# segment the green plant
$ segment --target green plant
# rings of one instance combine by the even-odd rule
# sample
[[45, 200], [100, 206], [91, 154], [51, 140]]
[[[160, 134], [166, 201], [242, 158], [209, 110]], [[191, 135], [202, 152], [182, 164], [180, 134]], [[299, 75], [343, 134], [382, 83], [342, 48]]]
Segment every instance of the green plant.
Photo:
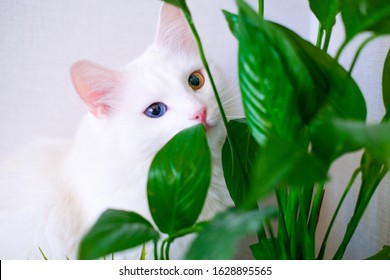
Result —
[[[255, 259], [324, 259], [328, 239], [339, 210], [358, 175], [362, 178], [354, 211], [342, 240], [333, 258], [341, 259], [377, 187], [389, 170], [390, 164], [390, 51], [387, 56], [383, 73], [383, 101], [386, 111], [381, 124], [366, 124], [366, 103], [358, 86], [350, 75], [358, 56], [365, 45], [376, 37], [390, 33], [390, 6], [387, 0], [309, 0], [311, 9], [319, 20], [319, 32], [315, 46], [287, 28], [264, 19], [264, 2], [259, 0], [259, 12], [254, 11], [244, 0], [237, 0], [238, 14], [223, 11], [230, 28], [239, 43], [238, 63], [240, 87], [246, 119], [227, 121], [203, 51], [201, 43], [185, 0], [164, 0], [181, 8], [195, 36], [204, 65], [213, 87], [227, 132], [227, 138], [222, 151], [223, 170], [228, 189], [236, 207], [220, 213], [212, 220], [198, 223], [197, 219], [204, 203], [210, 179], [211, 170], [210, 155], [203, 126], [199, 125], [180, 132], [157, 154], [150, 169], [148, 184], [148, 197], [152, 217], [160, 232], [169, 235], [158, 245], [160, 234], [148, 221], [136, 214], [115, 210], [107, 210], [82, 241], [80, 248], [80, 258], [97, 258], [113, 252], [141, 245], [149, 241], [154, 241], [154, 259], [168, 259], [170, 245], [175, 239], [191, 233], [198, 233], [187, 254], [187, 259], [228, 259], [234, 256], [236, 245], [241, 237], [249, 233], [257, 233], [258, 242], [250, 247]], [[362, 158], [345, 189], [330, 223], [320, 248], [316, 248], [316, 231], [330, 166], [339, 156], [363, 149]], [[345, 70], [337, 61], [346, 45], [359, 34], [367, 31], [371, 34], [358, 50], [349, 70]], [[347, 36], [334, 59], [327, 52], [334, 24], [340, 12]], [[277, 202], [277, 208], [263, 208], [260, 201], [274, 192]], [[386, 245], [383, 250], [370, 259], [389, 258], [389, 249]], [[273, 225], [277, 221], [277, 230]]]

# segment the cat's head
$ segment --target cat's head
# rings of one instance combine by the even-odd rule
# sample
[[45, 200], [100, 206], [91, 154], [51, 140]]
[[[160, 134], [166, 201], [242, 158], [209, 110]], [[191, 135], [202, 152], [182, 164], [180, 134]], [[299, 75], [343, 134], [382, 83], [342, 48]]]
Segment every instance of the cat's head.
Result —
[[[186, 128], [202, 123], [206, 126], [209, 136], [218, 142], [222, 142], [224, 131], [220, 116], [211, 85], [201, 61], [196, 43], [181, 11], [172, 5], [164, 4], [161, 9], [155, 42], [143, 55], [118, 72], [88, 61], [81, 61], [74, 64], [71, 70], [72, 81], [80, 97], [88, 106], [90, 112], [103, 127], [116, 145], [136, 145], [140, 152], [148, 151], [153, 154], [178, 132]], [[212, 66], [213, 75], [222, 99], [228, 94], [228, 87], [221, 73], [216, 67]]]

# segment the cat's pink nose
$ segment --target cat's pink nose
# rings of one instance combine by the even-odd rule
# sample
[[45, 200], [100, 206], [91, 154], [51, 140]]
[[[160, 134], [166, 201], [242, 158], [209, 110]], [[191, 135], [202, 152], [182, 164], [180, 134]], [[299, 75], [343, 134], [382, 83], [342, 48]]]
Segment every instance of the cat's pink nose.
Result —
[[202, 122], [202, 123], [206, 125], [207, 111], [206, 107], [201, 108], [199, 111], [198, 111], [195, 113], [193, 118], [194, 120], [198, 120]]

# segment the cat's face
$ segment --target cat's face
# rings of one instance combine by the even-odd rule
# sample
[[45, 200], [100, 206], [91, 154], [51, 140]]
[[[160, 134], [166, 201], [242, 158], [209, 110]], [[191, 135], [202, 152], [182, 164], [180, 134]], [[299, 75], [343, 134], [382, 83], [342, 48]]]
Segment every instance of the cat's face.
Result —
[[[224, 132], [217, 105], [210, 82], [198, 54], [196, 44], [180, 10], [165, 3], [161, 11], [160, 20], [155, 43], [140, 57], [118, 72], [87, 61], [82, 61], [75, 64], [72, 69], [72, 79], [76, 89], [80, 96], [89, 107], [91, 113], [105, 124], [107, 135], [119, 146], [132, 144], [141, 152], [147, 152], [153, 155], [170, 139], [177, 133], [182, 130], [200, 123], [205, 125], [210, 141], [212, 145], [223, 140]], [[222, 75], [217, 68], [212, 67], [214, 78], [223, 100], [226, 86]]]

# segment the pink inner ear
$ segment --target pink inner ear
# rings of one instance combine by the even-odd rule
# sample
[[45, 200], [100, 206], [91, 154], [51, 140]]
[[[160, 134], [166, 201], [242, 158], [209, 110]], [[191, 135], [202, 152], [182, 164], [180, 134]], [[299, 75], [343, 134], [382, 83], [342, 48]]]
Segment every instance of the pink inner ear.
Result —
[[94, 63], [86, 61], [80, 61], [72, 66], [71, 73], [72, 80], [77, 92], [81, 98], [88, 106], [91, 113], [97, 117], [101, 117], [108, 116], [112, 111], [112, 105], [116, 97], [120, 82], [118, 73]]
[[178, 51], [193, 52], [197, 53], [197, 46], [191, 31], [187, 23], [181, 10], [178, 8], [170, 4], [164, 3], [162, 6], [160, 13], [160, 17], [157, 30], [156, 39], [156, 43], [158, 46], [163, 47], [175, 52]]

